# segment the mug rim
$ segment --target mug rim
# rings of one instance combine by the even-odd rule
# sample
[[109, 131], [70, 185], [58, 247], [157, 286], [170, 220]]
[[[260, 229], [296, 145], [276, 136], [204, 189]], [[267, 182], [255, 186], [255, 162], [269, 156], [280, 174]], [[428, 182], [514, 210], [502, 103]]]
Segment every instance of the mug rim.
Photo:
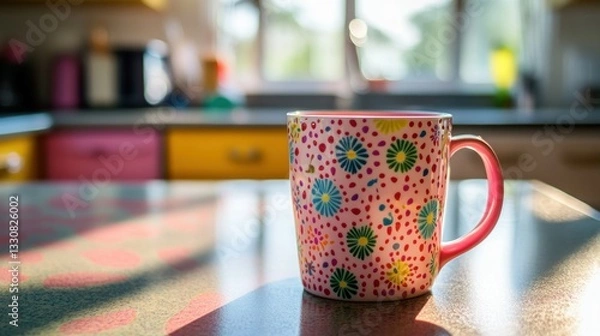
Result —
[[444, 112], [410, 110], [297, 110], [299, 111], [288, 112], [286, 117], [306, 117], [310, 118], [339, 119], [356, 119], [360, 118], [365, 119], [446, 119], [452, 119], [452, 115]]

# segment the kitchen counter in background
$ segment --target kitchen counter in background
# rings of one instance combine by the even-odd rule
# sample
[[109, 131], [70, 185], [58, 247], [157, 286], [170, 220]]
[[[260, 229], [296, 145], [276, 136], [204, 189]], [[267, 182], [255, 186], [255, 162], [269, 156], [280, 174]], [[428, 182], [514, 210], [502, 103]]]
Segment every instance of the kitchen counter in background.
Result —
[[[19, 179], [31, 179], [37, 176], [54, 180], [92, 179], [94, 174], [105, 167], [99, 159], [121, 154], [119, 146], [132, 143], [138, 154], [124, 166], [123, 170], [109, 177], [116, 180], [177, 179], [270, 179], [287, 177], [287, 136], [285, 126], [287, 109], [237, 109], [232, 111], [156, 108], [148, 109], [62, 112], [6, 118], [0, 117], [0, 134], [10, 134], [0, 139], [0, 156], [13, 148], [22, 148], [23, 162], [36, 162], [36, 143], [41, 144], [39, 174], [32, 168], [28, 174], [21, 174]], [[506, 177], [512, 179], [537, 179], [555, 186], [600, 209], [600, 195], [589, 185], [600, 185], [600, 114], [579, 105], [574, 108], [538, 110], [534, 112], [492, 109], [454, 108], [440, 109], [454, 114], [454, 134], [475, 134], [481, 136], [492, 145], [498, 155]], [[451, 179], [484, 178], [484, 170], [477, 155], [468, 151], [459, 151], [452, 161]], [[52, 129], [36, 140], [29, 132]], [[22, 134], [18, 146], [14, 141], [18, 134]]]
[[[404, 301], [375, 303], [348, 303], [319, 298], [304, 292], [300, 283], [289, 185], [287, 181], [233, 181], [214, 183], [153, 181], [133, 184], [115, 183], [103, 185], [93, 198], [80, 199], [81, 185], [76, 183], [6, 184], [0, 186], [0, 197], [6, 201], [11, 194], [20, 194], [20, 232], [19, 333], [32, 335], [85, 334], [143, 335], [156, 334], [191, 335], [238, 335], [242, 332], [258, 335], [445, 335], [598, 334], [600, 323], [596, 313], [600, 310], [600, 275], [597, 264], [600, 253], [600, 229], [598, 212], [546, 185], [536, 182], [507, 182], [503, 211], [496, 228], [484, 242], [441, 269], [430, 294]], [[461, 236], [474, 226], [485, 206], [486, 181], [472, 180], [450, 183], [443, 234], [445, 241]], [[0, 335], [15, 334], [6, 314]], [[5, 269], [0, 275], [0, 282], [8, 288], [11, 278]], [[9, 292], [5, 289], [1, 296], [3, 304], [10, 304]], [[7, 237], [0, 244], [7, 251]]]
[[[230, 111], [207, 110], [177, 110], [162, 108], [98, 112], [88, 111], [75, 114], [67, 113], [57, 113], [52, 116], [57, 127], [118, 126], [126, 126], [140, 124], [149, 124], [171, 126], [277, 126], [286, 124], [286, 113], [294, 109], [238, 109]], [[530, 112], [495, 109], [442, 109], [438, 110], [453, 114], [454, 126], [479, 126], [492, 127], [515, 126], [539, 126], [561, 124], [574, 124], [584, 126], [600, 126], [600, 113], [589, 112], [580, 105], [580, 108], [572, 111], [568, 109], [549, 109]]]
[[34, 114], [24, 114], [5, 116], [0, 115], [0, 137], [16, 136], [21, 135], [46, 131], [52, 127], [53, 123], [53, 118], [51, 114], [47, 113], [36, 113]]
[[[181, 110], [166, 108], [151, 108], [147, 109], [113, 110], [99, 111], [95, 110], [26, 114], [14, 116], [0, 116], [0, 136], [46, 130], [52, 127], [122, 127], [138, 125], [179, 126], [278, 126], [286, 124], [286, 113], [294, 109], [237, 109], [229, 111], [192, 109]], [[582, 105], [575, 109], [544, 109], [533, 111], [525, 111], [494, 109], [475, 109], [471, 108], [461, 109], [448, 108], [438, 110], [444, 112], [453, 113], [454, 126], [511, 127], [531, 127], [551, 125], [557, 125], [567, 128], [571, 125], [582, 126], [600, 126], [600, 112], [586, 110]]]

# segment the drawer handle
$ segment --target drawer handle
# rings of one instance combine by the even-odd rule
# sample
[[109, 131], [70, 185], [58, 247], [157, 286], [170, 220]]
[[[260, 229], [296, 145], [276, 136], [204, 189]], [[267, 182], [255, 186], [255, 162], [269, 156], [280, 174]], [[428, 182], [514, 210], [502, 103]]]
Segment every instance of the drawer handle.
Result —
[[103, 148], [94, 148], [89, 152], [91, 157], [95, 158], [99, 158], [101, 156], [108, 156], [109, 151]]
[[22, 170], [22, 160], [20, 155], [14, 152], [10, 152], [0, 161], [0, 174], [4, 175], [11, 174], [16, 174]]
[[232, 162], [240, 164], [250, 164], [257, 163], [261, 161], [263, 156], [261, 152], [257, 148], [253, 148], [246, 151], [244, 151], [237, 149], [231, 149], [229, 153], [229, 157]]

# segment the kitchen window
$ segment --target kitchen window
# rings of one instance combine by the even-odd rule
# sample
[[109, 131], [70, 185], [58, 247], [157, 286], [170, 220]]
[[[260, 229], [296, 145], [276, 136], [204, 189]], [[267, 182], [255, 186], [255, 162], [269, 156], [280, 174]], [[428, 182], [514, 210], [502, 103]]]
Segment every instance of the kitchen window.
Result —
[[225, 50], [236, 81], [243, 87], [252, 89], [297, 91], [334, 90], [342, 88], [357, 78], [363, 83], [384, 80], [389, 90], [399, 92], [409, 90], [429, 91], [442, 90], [492, 90], [494, 81], [491, 55], [494, 50], [505, 49], [516, 55], [520, 44], [519, 0], [428, 0], [416, 1], [378, 0], [221, 0], [220, 23], [220, 50]]

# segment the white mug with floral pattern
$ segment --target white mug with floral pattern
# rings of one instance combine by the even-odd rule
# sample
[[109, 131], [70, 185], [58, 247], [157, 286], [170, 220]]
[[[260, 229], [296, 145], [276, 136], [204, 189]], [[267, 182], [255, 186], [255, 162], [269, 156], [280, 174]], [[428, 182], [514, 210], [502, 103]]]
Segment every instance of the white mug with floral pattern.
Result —
[[[302, 283], [306, 291], [315, 295], [333, 299], [357, 301], [378, 301], [410, 298], [428, 292], [439, 270], [450, 260], [472, 248], [486, 238], [494, 227], [500, 215], [503, 199], [503, 180], [499, 161], [490, 146], [479, 137], [469, 136], [451, 137], [452, 118], [450, 114], [425, 112], [362, 112], [308, 111], [288, 113], [289, 168]], [[479, 154], [483, 160], [488, 180], [488, 195], [487, 208], [479, 224], [469, 233], [453, 242], [442, 242], [441, 238], [450, 156], [461, 148], [470, 148]]]

